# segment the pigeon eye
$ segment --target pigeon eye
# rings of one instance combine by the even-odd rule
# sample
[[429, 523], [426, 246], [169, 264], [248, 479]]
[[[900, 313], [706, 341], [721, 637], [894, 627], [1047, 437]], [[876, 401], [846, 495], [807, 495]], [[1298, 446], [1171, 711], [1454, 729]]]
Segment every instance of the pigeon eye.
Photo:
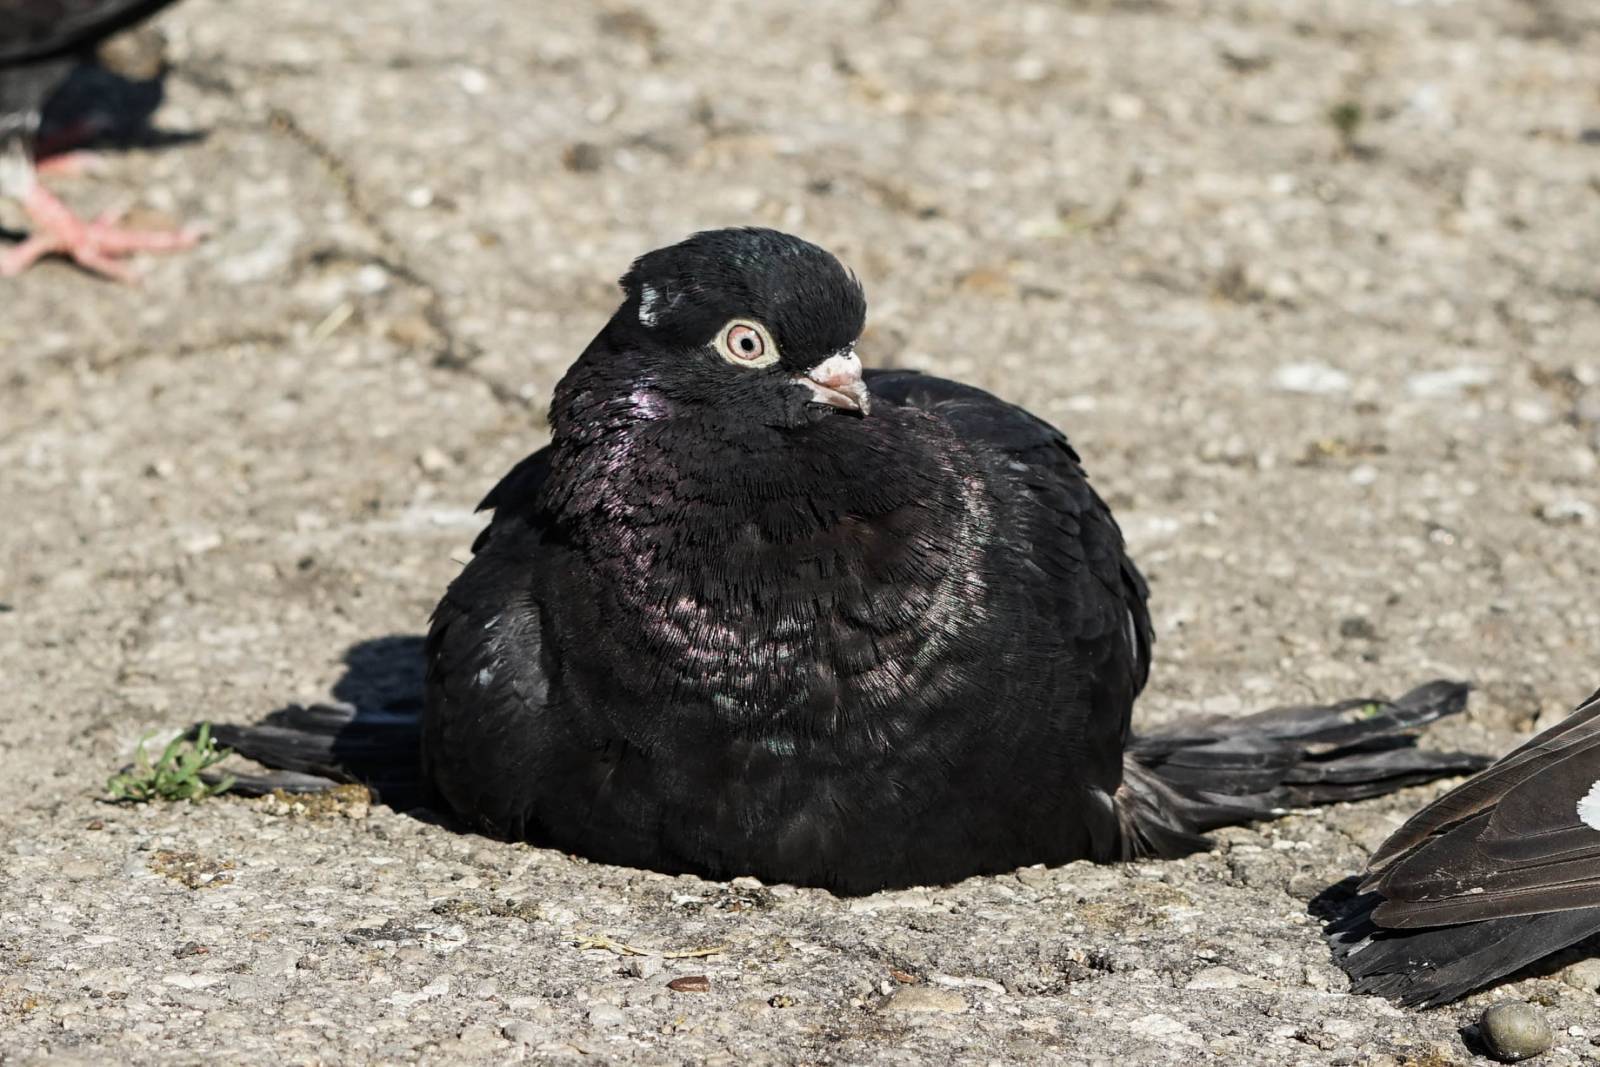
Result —
[[759, 334], [749, 327], [739, 326], [728, 332], [730, 350], [742, 358], [754, 359], [763, 354], [764, 346]]
[[715, 346], [718, 352], [724, 359], [741, 366], [764, 367], [775, 363], [778, 358], [778, 350], [769, 333], [758, 323], [748, 320], [733, 320], [724, 326], [716, 339]]

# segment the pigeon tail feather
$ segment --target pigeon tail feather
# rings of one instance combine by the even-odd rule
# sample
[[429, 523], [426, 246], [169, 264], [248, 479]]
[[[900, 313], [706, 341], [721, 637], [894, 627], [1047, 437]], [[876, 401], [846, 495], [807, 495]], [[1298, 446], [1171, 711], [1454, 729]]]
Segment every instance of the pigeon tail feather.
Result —
[[425, 805], [428, 799], [420, 769], [420, 715], [413, 711], [377, 711], [343, 703], [323, 703], [308, 705], [287, 705], [255, 725], [212, 724], [211, 735], [218, 745], [270, 769], [267, 774], [233, 773], [231, 791], [247, 795], [260, 795], [280, 790], [289, 793], [316, 793], [341, 783], [359, 782], [370, 787], [380, 801], [399, 810]]
[[1370, 798], [1443, 777], [1476, 772], [1491, 761], [1480, 755], [1419, 749], [1415, 745], [1419, 728], [1465, 708], [1469, 685], [1443, 680], [1421, 685], [1396, 700], [1358, 699], [1329, 705], [1281, 707], [1243, 717], [1186, 722], [1170, 730], [1135, 738], [1125, 756], [1125, 777], [1118, 798], [1130, 854], [1181, 855], [1205, 847], [1200, 834], [1221, 826], [1279, 817], [1296, 807]]

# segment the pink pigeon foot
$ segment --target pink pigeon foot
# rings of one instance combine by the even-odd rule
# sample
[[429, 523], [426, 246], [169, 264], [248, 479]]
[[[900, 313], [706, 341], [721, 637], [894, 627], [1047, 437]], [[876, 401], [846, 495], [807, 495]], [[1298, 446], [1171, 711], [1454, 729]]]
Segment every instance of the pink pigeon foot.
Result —
[[41, 258], [54, 254], [64, 255], [85, 269], [125, 283], [135, 282], [135, 275], [117, 259], [138, 252], [168, 252], [186, 249], [195, 245], [202, 235], [198, 230], [144, 231], [119, 228], [116, 223], [122, 212], [107, 212], [91, 221], [82, 220], [40, 184], [35, 183], [22, 203], [34, 226], [34, 233], [0, 258], [0, 276], [15, 276]]

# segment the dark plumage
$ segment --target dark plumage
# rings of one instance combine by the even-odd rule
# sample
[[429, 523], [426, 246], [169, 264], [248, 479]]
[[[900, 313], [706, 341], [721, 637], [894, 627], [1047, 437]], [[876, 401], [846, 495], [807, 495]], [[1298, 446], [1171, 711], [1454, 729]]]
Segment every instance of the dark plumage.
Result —
[[[847, 892], [950, 880], [1030, 863], [1180, 854], [1204, 846], [1200, 831], [1297, 804], [1368, 795], [1482, 763], [1409, 748], [1416, 726], [1462, 707], [1466, 687], [1435, 682], [1392, 704], [1365, 701], [1277, 711], [1136, 740], [1130, 732], [1131, 707], [1150, 670], [1151, 630], [1145, 581], [1125, 553], [1119, 530], [1062, 433], [1023, 410], [971, 387], [907, 371], [864, 374], [853, 350], [866, 314], [861, 286], [828, 252], [785, 234], [754, 229], [707, 232], [640, 258], [622, 280], [624, 302], [555, 389], [552, 444], [520, 463], [482, 502], [495, 516], [433, 615], [421, 751], [425, 775], [441, 804], [474, 827], [627, 865], [827, 886]], [[327, 771], [330, 738], [360, 734], [360, 720], [280, 716], [273, 741], [232, 729], [219, 737], [281, 766]]]
[[1374, 854], [1353, 906], [1328, 929], [1337, 960], [1354, 979], [1357, 991], [1384, 995], [1410, 1005], [1431, 1005], [1451, 1000], [1600, 932], [1600, 691], [1565, 721], [1537, 736], [1412, 817]]
[[169, 4], [173, 0], [0, 0], [0, 195], [20, 200], [37, 230], [30, 239], [0, 258], [0, 275], [17, 274], [43, 255], [62, 252], [87, 268], [122, 280], [129, 277], [116, 258], [134, 251], [166, 251], [194, 244], [194, 233], [152, 233], [119, 229], [110, 218], [83, 223], [37, 182], [34, 151], [42, 109], [73, 67], [106, 38], [131, 26]]

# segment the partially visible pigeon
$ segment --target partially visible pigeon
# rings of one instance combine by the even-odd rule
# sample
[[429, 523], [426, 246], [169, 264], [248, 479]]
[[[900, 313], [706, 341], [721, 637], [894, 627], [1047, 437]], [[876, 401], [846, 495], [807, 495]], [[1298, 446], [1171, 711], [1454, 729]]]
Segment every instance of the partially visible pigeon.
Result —
[[[826, 250], [769, 229], [713, 230], [641, 257], [622, 280], [623, 304], [555, 389], [552, 444], [523, 461], [483, 501], [496, 514], [433, 616], [420, 759], [436, 801], [474, 828], [636, 867], [818, 885], [849, 893], [951, 880], [1030, 864], [1177, 855], [1205, 847], [1204, 830], [1310, 803], [1352, 799], [1484, 765], [1478, 758], [1411, 748], [1419, 726], [1463, 707], [1467, 687], [1438, 681], [1398, 699], [1279, 710], [1136, 739], [1129, 730], [1132, 706], [1148, 675], [1152, 639], [1145, 581], [1125, 553], [1120, 531], [1061, 432], [1020, 408], [971, 387], [912, 372], [864, 373], [855, 348], [866, 314], [861, 285]], [[358, 759], [401, 751], [415, 720], [293, 708], [261, 728], [220, 727], [217, 739], [271, 765], [317, 774], [393, 777], [392, 765], [357, 769]]]
[[173, 251], [193, 246], [198, 236], [192, 231], [158, 232], [118, 228], [115, 216], [103, 216], [92, 221], [82, 221], [38, 181], [34, 150], [42, 108], [81, 57], [107, 38], [166, 6], [171, 0], [0, 0], [0, 195], [19, 200], [35, 228], [25, 241], [0, 257], [0, 276], [18, 274], [44, 255], [65, 254], [84, 268], [122, 281], [132, 277], [118, 259], [138, 251]]
[[1356, 992], [1379, 994], [1412, 1006], [1430, 1006], [1452, 1000], [1600, 932], [1600, 694], [1599, 690], [1567, 719], [1527, 742], [1477, 776], [1427, 806], [1392, 835], [1373, 856], [1353, 907], [1328, 929], [1337, 962], [1352, 976]]

